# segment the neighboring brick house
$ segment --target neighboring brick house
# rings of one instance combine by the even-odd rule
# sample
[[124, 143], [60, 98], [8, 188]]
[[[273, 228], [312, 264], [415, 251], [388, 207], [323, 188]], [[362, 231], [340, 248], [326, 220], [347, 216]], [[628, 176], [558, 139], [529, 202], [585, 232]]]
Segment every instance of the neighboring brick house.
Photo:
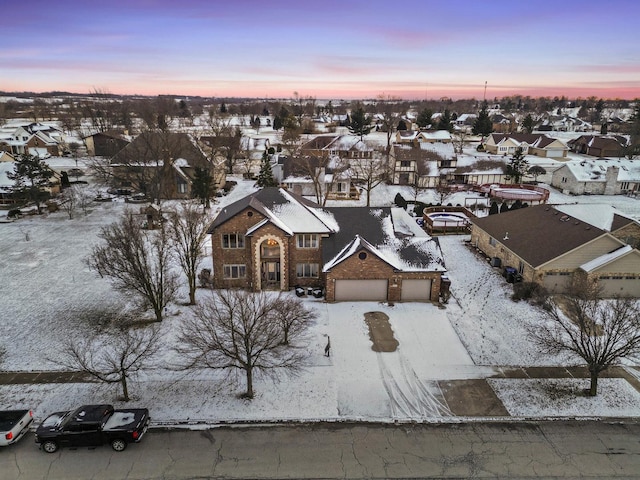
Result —
[[492, 265], [502, 267], [509, 266], [518, 270], [524, 281], [539, 283], [551, 291], [561, 291], [567, 287], [574, 275], [585, 275], [598, 280], [607, 296], [623, 295], [640, 297], [640, 252], [620, 239], [633, 228], [628, 219], [617, 218], [611, 223], [616, 232], [609, 232], [562, 211], [562, 206], [539, 205], [484, 217], [472, 219], [471, 243], [489, 258]]
[[572, 152], [599, 157], [619, 157], [624, 156], [624, 152], [625, 148], [628, 144], [628, 139], [621, 135], [582, 135], [567, 142], [568, 147]]
[[437, 301], [440, 293], [441, 275], [446, 271], [438, 242], [427, 235], [403, 209], [389, 208], [347, 207], [324, 208], [304, 198], [279, 188], [265, 188], [223, 208], [207, 231], [211, 234], [213, 265], [213, 282], [215, 288], [246, 288], [254, 291], [269, 290], [289, 290], [297, 286], [323, 288], [327, 301]]
[[49, 156], [57, 156], [61, 153], [59, 141], [60, 131], [52, 126], [43, 125], [38, 123], [32, 123], [30, 124], [11, 124], [0, 127], [0, 149], [11, 153], [15, 156], [23, 154], [27, 154], [36, 156], [40, 158], [45, 158]]

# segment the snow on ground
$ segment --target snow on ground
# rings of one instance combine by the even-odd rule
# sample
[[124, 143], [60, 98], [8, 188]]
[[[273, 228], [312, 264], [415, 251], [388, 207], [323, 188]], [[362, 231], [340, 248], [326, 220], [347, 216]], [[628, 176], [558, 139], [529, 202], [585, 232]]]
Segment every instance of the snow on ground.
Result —
[[[539, 356], [527, 338], [526, 326], [541, 320], [541, 312], [523, 302], [515, 303], [510, 300], [511, 288], [497, 271], [464, 242], [465, 236], [439, 236], [454, 294], [446, 308], [420, 303], [388, 305], [371, 302], [325, 304], [321, 299], [305, 298], [306, 305], [319, 313], [309, 332], [308, 357], [304, 370], [294, 377], [283, 376], [277, 382], [259, 375], [255, 380], [255, 398], [251, 401], [241, 399], [242, 385], [234, 386], [218, 374], [203, 370], [187, 375], [170, 370], [176, 355], [170, 348], [181, 320], [192, 311], [182, 304], [172, 305], [160, 327], [165, 346], [158, 359], [160, 366], [133, 379], [130, 388], [135, 404], [149, 407], [156, 422], [280, 421], [285, 420], [370, 420], [379, 421], [444, 419], [451, 415], [439, 387], [438, 380], [483, 379], [495, 373], [498, 366], [566, 364], [564, 359]], [[62, 212], [0, 224], [0, 332], [0, 345], [6, 349], [2, 370], [39, 370], [60, 368], [54, 361], [62, 340], [69, 336], [80, 336], [99, 327], [101, 309], [125, 305], [127, 301], [114, 292], [106, 279], [101, 279], [88, 269], [83, 260], [98, 241], [100, 228], [114, 221], [128, 205], [122, 202], [96, 203], [87, 217], [80, 213], [71, 220]], [[571, 411], [559, 407], [543, 409], [546, 404], [553, 405], [544, 381], [491, 380], [491, 384], [512, 414], [527, 417], [545, 415], [640, 415], [637, 398], [622, 381], [601, 380], [601, 395]], [[37, 417], [83, 403], [112, 402], [118, 406], [116, 385], [86, 384], [0, 385], [0, 408], [32, 407]], [[386, 314], [400, 347], [394, 352], [375, 353], [372, 349], [363, 314], [374, 311]], [[411, 188], [382, 186], [374, 190], [371, 203], [375, 206], [390, 205], [398, 191], [412, 199]], [[256, 189], [251, 182], [239, 181], [237, 188], [213, 206], [213, 213]], [[608, 201], [624, 204], [632, 199], [598, 196], [599, 202]], [[326, 358], [323, 353], [328, 334], [331, 338], [332, 355]], [[570, 380], [555, 381], [560, 389], [576, 388]], [[452, 203], [462, 203], [471, 193], [462, 192], [453, 197]], [[365, 204], [361, 201], [336, 201], [332, 205]], [[418, 200], [428, 202], [432, 192], [422, 192]], [[539, 398], [535, 402], [528, 400], [527, 394]], [[205, 291], [198, 291], [199, 299], [204, 299]]]
[[597, 411], [597, 416], [618, 417], [638, 416], [638, 411], [640, 403], [640, 393], [622, 378], [604, 378], [598, 380], [598, 396], [592, 397], [584, 394], [584, 390], [589, 388], [589, 380], [567, 379], [489, 379], [488, 381], [511, 415], [522, 417], [544, 417], [548, 416], [567, 417], [576, 417], [594, 415]]

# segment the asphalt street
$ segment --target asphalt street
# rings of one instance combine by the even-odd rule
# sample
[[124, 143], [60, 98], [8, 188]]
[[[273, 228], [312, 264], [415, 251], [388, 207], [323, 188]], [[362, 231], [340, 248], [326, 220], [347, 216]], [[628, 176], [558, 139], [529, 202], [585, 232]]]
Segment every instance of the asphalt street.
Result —
[[151, 430], [139, 444], [130, 445], [124, 452], [116, 453], [107, 446], [90, 449], [63, 449], [51, 455], [40, 451], [29, 434], [20, 443], [0, 450], [0, 478], [14, 480], [53, 479], [164, 479], [331, 479], [488, 478], [529, 479], [640, 478], [640, 421], [554, 421], [546, 422], [376, 425], [372, 424], [320, 424], [223, 427], [198, 431], [182, 430]]

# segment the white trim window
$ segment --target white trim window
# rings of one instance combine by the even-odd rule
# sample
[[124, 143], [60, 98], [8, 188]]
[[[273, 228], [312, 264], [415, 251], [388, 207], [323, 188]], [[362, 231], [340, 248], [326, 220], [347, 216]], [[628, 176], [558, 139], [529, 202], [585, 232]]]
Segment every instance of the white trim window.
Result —
[[297, 248], [309, 249], [313, 249], [318, 248], [318, 234], [297, 234]]
[[242, 264], [231, 264], [227, 265], [223, 265], [223, 275], [224, 279], [237, 279], [246, 277], [246, 265]]
[[244, 248], [244, 236], [236, 233], [232, 233], [228, 234], [221, 234], [222, 244], [222, 248], [227, 249], [240, 249]]
[[298, 278], [318, 278], [319, 274], [319, 264], [313, 263], [298, 263], [296, 266], [296, 273]]

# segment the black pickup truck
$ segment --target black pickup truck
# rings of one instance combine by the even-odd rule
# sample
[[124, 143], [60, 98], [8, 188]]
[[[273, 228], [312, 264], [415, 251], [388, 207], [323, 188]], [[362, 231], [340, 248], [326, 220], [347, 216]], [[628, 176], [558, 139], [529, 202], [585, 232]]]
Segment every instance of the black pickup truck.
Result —
[[109, 443], [115, 451], [122, 451], [127, 447], [128, 443], [139, 442], [146, 432], [150, 421], [148, 409], [114, 409], [113, 405], [102, 404], [98, 405], [84, 405], [72, 411], [60, 412], [49, 415], [36, 430], [36, 441], [46, 453], [54, 453], [60, 446], [79, 447], [83, 446], [94, 447]]

